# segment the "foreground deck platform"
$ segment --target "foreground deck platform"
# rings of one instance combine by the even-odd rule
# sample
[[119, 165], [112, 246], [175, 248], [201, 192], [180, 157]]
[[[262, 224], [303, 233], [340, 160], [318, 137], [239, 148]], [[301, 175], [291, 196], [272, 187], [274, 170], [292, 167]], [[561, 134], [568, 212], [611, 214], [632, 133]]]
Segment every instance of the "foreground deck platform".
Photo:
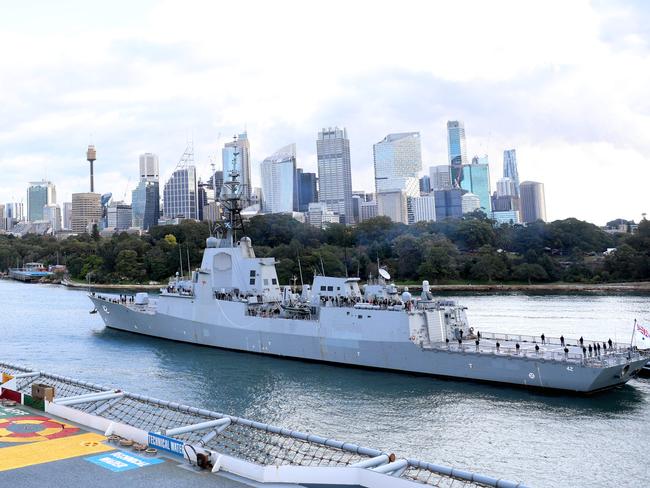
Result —
[[[2, 382], [0, 386], [0, 477], [4, 485], [13, 487], [50, 486], [82, 487], [181, 486], [224, 488], [257, 487], [288, 488], [294, 487], [345, 488], [407, 488], [424, 485], [440, 487], [487, 486], [506, 488], [526, 488], [522, 484], [413, 459], [399, 458], [394, 454], [314, 435], [273, 426], [246, 419], [151, 398], [61, 376], [32, 370], [15, 365], [0, 363]], [[53, 388], [55, 395], [45, 399], [32, 396], [33, 389]]]
[[0, 404], [0, 476], [3, 486], [21, 487], [48, 486], [111, 488], [116, 486], [127, 487], [157, 486], [164, 487], [190, 486], [204, 488], [237, 488], [251, 486], [222, 476], [213, 476], [190, 467], [183, 461], [163, 453], [148, 454], [129, 447], [125, 447], [103, 435], [66, 420], [46, 415], [41, 411], [3, 400]]

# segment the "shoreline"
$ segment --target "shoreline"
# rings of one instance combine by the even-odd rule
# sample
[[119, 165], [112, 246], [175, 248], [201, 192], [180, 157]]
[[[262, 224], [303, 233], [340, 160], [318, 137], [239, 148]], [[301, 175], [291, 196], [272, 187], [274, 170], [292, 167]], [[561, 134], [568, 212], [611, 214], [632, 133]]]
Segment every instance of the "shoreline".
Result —
[[[490, 284], [430, 284], [430, 289], [434, 291], [453, 292], [646, 292], [650, 293], [650, 281], [644, 282], [602, 283], [554, 283], [530, 284], [502, 284], [498, 283]], [[95, 283], [89, 284], [64, 280], [59, 283], [51, 283], [71, 288], [82, 289], [131, 290], [158, 290], [165, 285], [159, 284], [99, 284]], [[421, 290], [421, 283], [397, 283], [398, 287], [408, 287], [412, 290]], [[10, 280], [3, 277], [2, 279]]]
[[[429, 289], [440, 291], [470, 291], [493, 292], [507, 292], [511, 291], [532, 292], [530, 291], [551, 292], [564, 291], [571, 292], [650, 292], [650, 282], [631, 282], [629, 283], [602, 283], [598, 284], [570, 283], [524, 284], [438, 284], [440, 285], [431, 284]], [[413, 288], [422, 288], [417, 285]]]
[[93, 284], [71, 282], [65, 280], [57, 284], [65, 287], [83, 289], [90, 289], [94, 290], [98, 289], [121, 290], [158, 290], [165, 285], [159, 284], [101, 284], [91, 283]]

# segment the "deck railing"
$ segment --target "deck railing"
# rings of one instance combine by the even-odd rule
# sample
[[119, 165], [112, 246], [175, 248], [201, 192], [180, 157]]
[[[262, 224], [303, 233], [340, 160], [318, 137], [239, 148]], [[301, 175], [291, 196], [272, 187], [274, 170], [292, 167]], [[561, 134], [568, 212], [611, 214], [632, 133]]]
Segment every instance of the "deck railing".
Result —
[[[485, 486], [507, 488], [526, 488], [522, 484], [450, 467], [407, 458], [397, 459], [387, 452], [329, 438], [283, 428], [242, 418], [131, 393], [54, 374], [34, 371], [19, 365], [0, 363], [0, 371], [16, 377], [16, 390], [30, 395], [32, 383], [44, 383], [55, 388], [54, 404], [72, 407], [84, 413], [151, 432], [164, 433], [188, 444], [199, 444], [214, 451], [262, 466], [347, 467], [364, 468], [418, 484], [440, 487], [474, 487]], [[203, 427], [217, 427], [214, 433], [206, 432]], [[385, 483], [377, 486], [391, 486]]]
[[[437, 343], [429, 345], [421, 345], [425, 349], [446, 350], [452, 352], [472, 354], [487, 354], [553, 361], [582, 364], [589, 367], [605, 367], [625, 364], [631, 359], [642, 359], [642, 354], [638, 351], [621, 346], [598, 354], [594, 352], [590, 355], [576, 352], [550, 351], [541, 349], [537, 351], [528, 347], [517, 348], [509, 344], [498, 347], [480, 342], [478, 348], [472, 341], [467, 341], [460, 344], [456, 342], [444, 343]], [[481, 333], [482, 338], [486, 337]]]

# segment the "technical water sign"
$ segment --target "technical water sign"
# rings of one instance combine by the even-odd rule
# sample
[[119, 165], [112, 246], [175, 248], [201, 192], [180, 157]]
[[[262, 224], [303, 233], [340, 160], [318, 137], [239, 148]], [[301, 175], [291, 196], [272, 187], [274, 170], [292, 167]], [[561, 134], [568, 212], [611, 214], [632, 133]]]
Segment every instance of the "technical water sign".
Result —
[[161, 459], [157, 458], [143, 458], [127, 452], [119, 451], [85, 458], [85, 460], [104, 468], [114, 472], [120, 472], [140, 468], [151, 465], [159, 464], [165, 462]]
[[176, 439], [159, 434], [154, 433], [150, 432], [148, 435], [148, 446], [161, 450], [183, 457], [184, 455], [183, 449], [184, 443]]

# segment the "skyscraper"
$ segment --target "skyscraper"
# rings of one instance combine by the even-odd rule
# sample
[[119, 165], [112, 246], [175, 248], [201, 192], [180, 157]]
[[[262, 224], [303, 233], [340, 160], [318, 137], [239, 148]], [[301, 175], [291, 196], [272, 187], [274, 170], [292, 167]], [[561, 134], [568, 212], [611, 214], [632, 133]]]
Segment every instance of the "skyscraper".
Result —
[[43, 211], [43, 220], [49, 222], [51, 226], [51, 230], [54, 232], [60, 231], [62, 227], [61, 209], [60, 209], [59, 205], [53, 204], [49, 204], [44, 206]]
[[412, 223], [433, 221], [437, 220], [436, 219], [435, 198], [433, 194], [424, 196], [411, 198], [411, 209], [413, 217], [412, 219]]
[[263, 196], [263, 210], [268, 213], [290, 213], [297, 209], [296, 174], [296, 144], [290, 144], [281, 148], [272, 155], [266, 158], [261, 164], [262, 198]]
[[396, 222], [408, 223], [408, 198], [420, 196], [418, 173], [422, 170], [420, 134], [415, 132], [388, 134], [384, 139], [373, 146], [375, 178], [375, 185], [377, 197], [377, 210], [379, 216], [387, 216]]
[[516, 192], [515, 185], [514, 181], [509, 177], [505, 177], [498, 180], [496, 184], [496, 192], [498, 197], [511, 197], [516, 196]]
[[72, 216], [72, 202], [64, 202], [63, 207], [62, 226], [64, 230], [71, 230]]
[[132, 206], [122, 202], [111, 202], [108, 207], [107, 216], [107, 229], [119, 231], [127, 231], [132, 225]]
[[223, 185], [224, 179], [223, 175], [224, 175], [223, 171], [214, 171], [209, 180], [207, 184], [214, 192], [215, 200], [219, 200], [220, 195], [221, 193], [221, 189]]
[[[136, 227], [146, 231], [157, 224], [160, 217], [159, 160], [157, 155], [152, 153], [144, 153], [139, 156], [139, 182], [137, 187], [132, 192], [131, 217], [129, 226]], [[122, 215], [119, 219], [122, 226], [127, 219]], [[125, 209], [121, 208], [119, 213], [123, 214]], [[115, 210], [117, 216], [118, 209]]]
[[454, 188], [455, 189], [439, 190], [434, 191], [436, 218], [438, 220], [442, 220], [446, 218], [460, 218], [462, 215], [462, 200], [463, 190]]
[[353, 223], [350, 147], [346, 129], [330, 128], [319, 131], [317, 142], [317, 153], [319, 188], [318, 201], [326, 204], [328, 210], [332, 211], [342, 216], [345, 223]]
[[196, 168], [192, 165], [185, 166], [179, 165], [164, 186], [163, 195], [163, 213], [165, 217], [171, 218], [198, 219], [197, 204], [197, 187]]
[[[243, 132], [236, 138], [232, 141], [225, 144], [222, 150], [222, 178], [225, 176], [228, 180], [228, 174], [233, 168], [233, 159], [235, 163], [235, 168], [239, 173], [239, 178], [243, 207], [249, 206], [252, 191], [251, 182], [250, 153], [250, 144], [247, 136], [247, 132]], [[236, 160], [235, 159], [235, 153], [237, 153]]]
[[520, 189], [521, 220], [525, 223], [530, 223], [539, 220], [546, 221], [546, 213], [544, 187], [543, 183], [530, 181], [521, 182]]
[[132, 217], [132, 226], [137, 227], [145, 231], [158, 224], [160, 216], [160, 208], [159, 185], [159, 181], [149, 181], [142, 179], [136, 188], [132, 193], [132, 203], [131, 207]]
[[309, 204], [318, 201], [318, 195], [317, 178], [315, 173], [305, 173], [301, 167], [296, 170], [296, 181], [298, 185], [297, 194], [298, 192], [298, 212], [308, 212]]
[[92, 226], [96, 225], [98, 226], [102, 217], [101, 195], [97, 193], [86, 192], [82, 193], [76, 193], [72, 194], [72, 201], [71, 230], [75, 233], [84, 233], [92, 231]]
[[44, 220], [43, 213], [43, 209], [45, 205], [56, 204], [56, 189], [54, 184], [49, 181], [44, 180], [36, 182], [30, 182], [27, 192], [27, 220], [31, 222], [40, 221]]
[[515, 197], [520, 197], [520, 184], [517, 164], [516, 153], [516, 149], [504, 150], [503, 178], [504, 177], [510, 178], [514, 184]]
[[431, 181], [429, 175], [425, 175], [420, 178], [419, 182], [420, 192], [422, 194], [427, 194], [431, 192]]
[[459, 121], [447, 121], [448, 152], [448, 159], [451, 166], [451, 182], [453, 187], [460, 188], [463, 175], [462, 170], [462, 166], [468, 164], [466, 148], [465, 130], [463, 122]]
[[429, 168], [431, 191], [439, 190], [443, 190], [452, 188], [451, 177], [451, 165], [437, 165]]
[[190, 140], [180, 160], [171, 176], [164, 186], [163, 193], [163, 211], [164, 217], [171, 219], [192, 219], [196, 220], [198, 216], [197, 203], [198, 205], [198, 197], [196, 168], [194, 165], [194, 153], [193, 144]]
[[139, 168], [140, 180], [149, 181], [159, 181], [159, 164], [158, 155], [151, 153], [144, 153], [139, 156]]
[[407, 196], [414, 197], [419, 196], [419, 184], [418, 175], [422, 168], [420, 134], [416, 132], [388, 134], [384, 139], [373, 146], [375, 181], [376, 193], [399, 190], [405, 191]]
[[492, 210], [490, 188], [490, 183], [489, 166], [487, 156], [480, 158], [475, 156], [472, 160], [472, 164], [462, 166], [463, 176], [461, 180], [461, 188], [471, 192], [479, 198], [479, 208], [489, 217]]
[[472, 212], [481, 209], [481, 205], [480, 198], [476, 195], [469, 192], [462, 195], [461, 200], [461, 205], [462, 213], [464, 214]]
[[12, 202], [6, 204], [5, 209], [6, 218], [11, 219], [17, 221], [21, 221], [25, 219], [24, 203], [20, 202]]
[[408, 198], [405, 191], [397, 189], [399, 190], [387, 191], [383, 191], [377, 194], [377, 211], [379, 216], [385, 216], [390, 218], [392, 222], [407, 224], [409, 223]]

